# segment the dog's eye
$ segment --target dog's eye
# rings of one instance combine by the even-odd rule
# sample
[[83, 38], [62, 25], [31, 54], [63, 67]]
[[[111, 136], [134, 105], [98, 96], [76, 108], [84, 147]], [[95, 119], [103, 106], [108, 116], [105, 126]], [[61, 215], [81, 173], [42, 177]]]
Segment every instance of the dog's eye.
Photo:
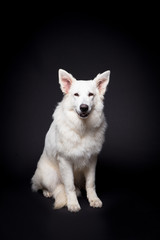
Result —
[[79, 95], [80, 94], [76, 93], [73, 95], [78, 97]]
[[93, 93], [89, 93], [88, 96], [91, 97], [89, 96], [94, 96], [94, 94]]

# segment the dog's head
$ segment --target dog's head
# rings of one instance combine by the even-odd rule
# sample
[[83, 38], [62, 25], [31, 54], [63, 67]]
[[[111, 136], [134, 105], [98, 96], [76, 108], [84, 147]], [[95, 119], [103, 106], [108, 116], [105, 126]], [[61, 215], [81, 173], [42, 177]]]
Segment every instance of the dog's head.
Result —
[[88, 117], [97, 102], [97, 98], [103, 100], [104, 94], [105, 94], [108, 83], [109, 83], [110, 71], [107, 71], [101, 74], [99, 74], [92, 80], [85, 81], [83, 80], [78, 80], [78, 81], [69, 73], [64, 70], [60, 69], [59, 72], [59, 81], [61, 88], [62, 92], [69, 97], [70, 97], [70, 101], [73, 108], [80, 118], [85, 119]]

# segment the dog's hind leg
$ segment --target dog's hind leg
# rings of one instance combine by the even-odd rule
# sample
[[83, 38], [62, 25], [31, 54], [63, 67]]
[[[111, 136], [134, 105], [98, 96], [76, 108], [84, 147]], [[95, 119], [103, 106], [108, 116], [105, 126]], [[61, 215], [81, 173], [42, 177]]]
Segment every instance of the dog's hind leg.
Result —
[[66, 206], [67, 202], [66, 194], [65, 191], [64, 186], [61, 181], [60, 178], [58, 166], [57, 167], [56, 163], [49, 161], [49, 160], [46, 155], [47, 154], [42, 154], [35, 173], [32, 179], [32, 189], [33, 191], [37, 191], [42, 188], [43, 194], [46, 197], [53, 197], [55, 200], [54, 207], [55, 209], [59, 209], [65, 206]]
[[35, 173], [31, 180], [32, 184], [32, 189], [33, 191], [37, 191], [42, 188], [43, 194], [46, 197], [50, 197], [54, 195], [54, 192], [58, 184], [59, 186], [60, 182], [60, 181], [56, 167], [47, 157], [45, 153], [43, 153], [38, 163], [38, 165]]
[[55, 209], [59, 209], [67, 205], [67, 199], [64, 186], [63, 184], [59, 184], [55, 189], [54, 193], [53, 195], [55, 199], [54, 208]]
[[31, 180], [32, 187], [31, 185], [31, 187], [33, 192], [37, 192], [39, 190], [43, 188], [41, 182], [41, 177], [40, 170], [37, 168], [34, 175]]

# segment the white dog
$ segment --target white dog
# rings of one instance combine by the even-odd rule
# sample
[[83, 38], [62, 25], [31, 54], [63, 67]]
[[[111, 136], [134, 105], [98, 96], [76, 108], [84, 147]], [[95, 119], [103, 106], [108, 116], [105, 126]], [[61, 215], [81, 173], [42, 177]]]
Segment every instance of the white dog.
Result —
[[107, 71], [101, 74], [98, 74], [94, 80], [84, 81], [81, 80], [77, 81], [71, 74], [61, 69], [59, 71], [59, 81], [61, 89], [64, 94], [63, 100], [59, 103], [53, 115], [54, 119], [46, 136], [44, 149], [41, 157], [38, 163], [36, 171], [32, 179], [32, 190], [36, 191], [42, 188], [44, 196], [49, 197], [53, 196], [55, 200], [54, 207], [56, 209], [66, 206], [70, 212], [76, 212], [80, 210], [80, 206], [77, 198], [79, 189], [84, 182], [90, 206], [97, 208], [98, 207], [102, 207], [102, 203], [96, 194], [95, 185], [95, 171], [98, 153], [100, 152], [104, 141], [104, 135], [107, 124], [106, 123], [103, 111], [103, 101], [105, 92], [109, 81], [110, 71]]

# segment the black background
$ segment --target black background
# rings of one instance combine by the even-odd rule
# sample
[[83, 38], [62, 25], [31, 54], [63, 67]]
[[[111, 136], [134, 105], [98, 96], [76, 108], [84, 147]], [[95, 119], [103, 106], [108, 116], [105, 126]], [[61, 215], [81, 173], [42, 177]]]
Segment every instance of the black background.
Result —
[[[159, 158], [159, 144], [158, 140], [159, 130], [158, 122], [159, 114], [158, 104], [159, 68], [159, 45], [158, 14], [156, 5], [139, 5], [131, 2], [127, 5], [117, 4], [113, 6], [107, 3], [87, 6], [79, 2], [69, 7], [61, 3], [53, 6], [16, 4], [2, 7], [1, 24], [1, 123], [1, 212], [1, 233], [2, 239], [50, 239], [54, 238], [63, 239], [159, 239]], [[107, 118], [108, 126], [105, 143], [99, 158], [97, 169], [97, 191], [104, 204], [103, 209], [93, 209], [89, 207], [85, 196], [79, 199], [82, 209], [78, 214], [69, 214], [65, 208], [57, 211], [52, 210], [53, 200], [46, 199], [40, 194], [32, 193], [30, 189], [30, 181], [43, 148], [44, 138], [52, 120], [51, 116], [58, 102], [62, 97], [58, 82], [58, 68], [65, 69], [78, 79], [93, 79], [97, 74], [110, 69], [111, 73], [110, 83], [105, 99], [105, 114]]]

